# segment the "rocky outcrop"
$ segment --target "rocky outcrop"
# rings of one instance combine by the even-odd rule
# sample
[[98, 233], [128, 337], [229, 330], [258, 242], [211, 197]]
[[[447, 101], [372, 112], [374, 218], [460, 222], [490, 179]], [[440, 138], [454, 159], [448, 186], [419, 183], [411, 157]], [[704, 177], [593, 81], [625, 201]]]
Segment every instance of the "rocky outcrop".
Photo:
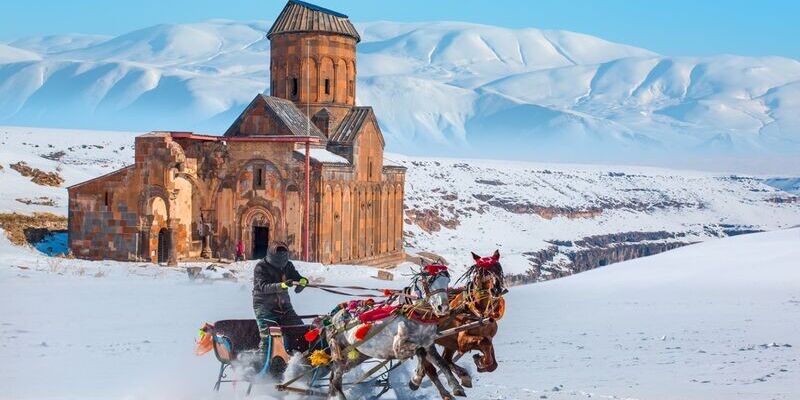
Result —
[[625, 232], [585, 237], [579, 240], [553, 240], [547, 241], [552, 245], [538, 251], [522, 253], [531, 265], [526, 274], [516, 275], [507, 277], [508, 284], [519, 284], [550, 280], [566, 276], [623, 261], [656, 254], [693, 243], [685, 239], [686, 233], [675, 233], [664, 231], [652, 232]]
[[455, 229], [460, 223], [457, 217], [446, 218], [441, 215], [438, 209], [424, 209], [420, 210], [416, 209], [405, 209], [405, 215], [406, 217], [404, 222], [407, 224], [414, 224], [418, 226], [423, 230], [428, 233], [440, 231], [442, 227], [450, 229]]
[[65, 180], [56, 172], [46, 172], [37, 168], [33, 168], [27, 165], [23, 160], [14, 164], [10, 164], [10, 168], [18, 172], [25, 177], [30, 177], [32, 182], [44, 186], [50, 186], [59, 187]]
[[496, 198], [492, 195], [484, 194], [476, 194], [472, 196], [479, 200], [484, 201], [493, 206], [498, 207], [515, 214], [536, 214], [541, 217], [549, 220], [558, 217], [565, 217], [573, 219], [578, 218], [593, 218], [601, 214], [603, 210], [595, 207], [591, 207], [583, 209], [570, 207], [543, 206], [530, 203], [518, 202], [500, 198]]
[[627, 202], [620, 202], [600, 201], [593, 205], [582, 207], [546, 206], [517, 200], [498, 197], [491, 194], [473, 194], [473, 197], [488, 204], [516, 214], [535, 214], [549, 220], [558, 217], [564, 217], [572, 219], [583, 218], [594, 218], [600, 215], [606, 210], [612, 210], [623, 209], [644, 212], [662, 209], [671, 209], [694, 208], [701, 209], [706, 206], [702, 203], [693, 203], [670, 200], [663, 200], [655, 202], [644, 202], [632, 200]]
[[783, 197], [777, 196], [775, 197], [769, 198], [764, 201], [766, 201], [771, 203], [780, 204], [785, 204], [800, 203], [800, 196], [787, 196]]
[[27, 215], [15, 213], [0, 213], [0, 226], [5, 232], [11, 242], [16, 245], [33, 244], [39, 242], [47, 235], [56, 232], [65, 232], [67, 227], [67, 218], [63, 216], [57, 215], [50, 213], [35, 213], [32, 215]]
[[53, 199], [45, 196], [33, 198], [16, 198], [15, 200], [23, 204], [30, 205], [36, 205], [54, 207], [58, 206], [57, 202]]

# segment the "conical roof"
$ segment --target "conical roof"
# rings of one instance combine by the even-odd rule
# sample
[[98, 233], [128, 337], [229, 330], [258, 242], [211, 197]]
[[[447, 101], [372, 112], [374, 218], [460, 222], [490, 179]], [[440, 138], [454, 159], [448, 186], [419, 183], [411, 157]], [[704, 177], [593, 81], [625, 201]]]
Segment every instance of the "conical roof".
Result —
[[349, 21], [348, 16], [316, 5], [297, 0], [289, 0], [288, 2], [268, 32], [267, 37], [271, 39], [273, 35], [284, 33], [315, 32], [321, 32], [339, 34], [352, 37], [358, 42], [361, 39], [353, 24]]

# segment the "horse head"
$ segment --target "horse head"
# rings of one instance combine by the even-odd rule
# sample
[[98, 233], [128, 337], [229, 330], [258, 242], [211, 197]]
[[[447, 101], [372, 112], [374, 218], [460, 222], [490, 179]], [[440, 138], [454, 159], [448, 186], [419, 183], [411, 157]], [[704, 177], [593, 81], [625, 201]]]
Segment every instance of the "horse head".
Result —
[[437, 264], [432, 264], [424, 267], [417, 276], [414, 282], [416, 292], [431, 308], [437, 317], [443, 316], [449, 314], [448, 288], [450, 283], [450, 275], [446, 266]]
[[503, 280], [503, 274], [502, 267], [499, 262], [500, 256], [499, 250], [496, 250], [491, 256], [482, 257], [473, 252], [472, 256], [475, 262], [474, 266], [470, 269], [472, 276], [472, 283], [478, 290], [487, 290], [491, 295], [496, 297], [502, 295], [504, 289]]

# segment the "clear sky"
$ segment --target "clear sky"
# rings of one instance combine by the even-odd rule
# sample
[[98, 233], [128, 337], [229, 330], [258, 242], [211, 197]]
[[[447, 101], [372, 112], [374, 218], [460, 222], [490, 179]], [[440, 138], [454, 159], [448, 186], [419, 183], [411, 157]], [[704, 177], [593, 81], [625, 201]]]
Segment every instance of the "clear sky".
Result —
[[[590, 34], [609, 40], [646, 48], [667, 55], [704, 55], [724, 53], [748, 55], [778, 55], [800, 59], [800, 0], [529, 0], [318, 0], [312, 2], [350, 15], [353, 21], [389, 20], [394, 21], [429, 21], [438, 20], [467, 21], [515, 28], [526, 27], [568, 30]], [[161, 23], [193, 22], [216, 18], [243, 20], [272, 20], [286, 3], [282, 0], [0, 0], [0, 40], [7, 41], [21, 37], [44, 34], [75, 33], [117, 34]]]

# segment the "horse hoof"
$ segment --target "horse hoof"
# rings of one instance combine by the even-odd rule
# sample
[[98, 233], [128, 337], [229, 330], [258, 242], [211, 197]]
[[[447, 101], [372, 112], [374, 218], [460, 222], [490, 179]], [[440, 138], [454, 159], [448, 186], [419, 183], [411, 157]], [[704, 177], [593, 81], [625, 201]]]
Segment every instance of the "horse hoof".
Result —
[[462, 386], [466, 388], [471, 388], [473, 387], [471, 379], [463, 379], [461, 382]]
[[409, 381], [408, 385], [411, 390], [414, 391], [418, 390], [419, 389], [419, 385], [414, 383], [414, 382]]
[[457, 388], [453, 390], [453, 394], [458, 397], [466, 397], [466, 394], [463, 388]]

